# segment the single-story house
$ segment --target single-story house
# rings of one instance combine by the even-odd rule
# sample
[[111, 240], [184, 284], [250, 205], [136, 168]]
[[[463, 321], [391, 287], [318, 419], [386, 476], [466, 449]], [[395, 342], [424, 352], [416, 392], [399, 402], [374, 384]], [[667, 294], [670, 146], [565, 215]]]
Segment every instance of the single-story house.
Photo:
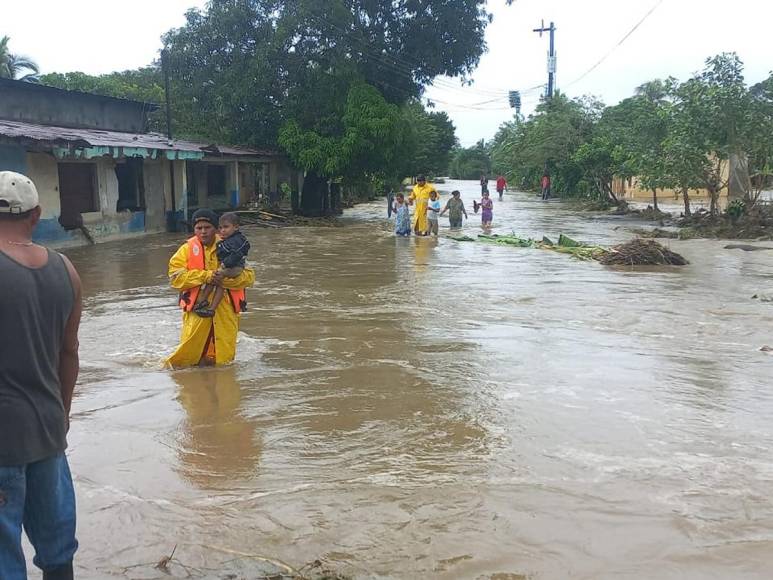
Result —
[[44, 217], [36, 233], [36, 240], [58, 244], [85, 244], [88, 235], [99, 241], [132, 235], [176, 229], [186, 223], [194, 208], [205, 206], [221, 209], [243, 206], [279, 189], [282, 182], [294, 189], [302, 187], [302, 176], [290, 166], [285, 157], [276, 152], [173, 139], [161, 134], [146, 132], [148, 114], [159, 107], [154, 104], [65, 90], [32, 83], [0, 79], [0, 170], [13, 170], [29, 176], [38, 187]]

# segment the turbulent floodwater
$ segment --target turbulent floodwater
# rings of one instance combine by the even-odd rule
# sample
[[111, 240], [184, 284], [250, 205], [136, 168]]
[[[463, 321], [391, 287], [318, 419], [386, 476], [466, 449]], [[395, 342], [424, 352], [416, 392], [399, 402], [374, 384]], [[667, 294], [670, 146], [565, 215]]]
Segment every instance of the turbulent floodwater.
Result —
[[[722, 242], [696, 240], [669, 244], [693, 263], [684, 269], [616, 270], [545, 251], [431, 239], [394, 239], [381, 202], [349, 210], [342, 228], [248, 229], [258, 280], [242, 323], [237, 361], [227, 368], [165, 372], [158, 363], [175, 346], [181, 318], [166, 282], [166, 262], [184, 236], [163, 235], [67, 251], [83, 276], [87, 304], [81, 332], [82, 375], [76, 394], [69, 451], [79, 499], [79, 578], [167, 578], [153, 564], [173, 549], [194, 577], [223, 578], [226, 571], [249, 569], [238, 553], [274, 556], [298, 566], [318, 558], [357, 578], [707, 579], [770, 578], [773, 560], [773, 358], [757, 349], [773, 342], [773, 304], [752, 300], [751, 295], [773, 289], [773, 253], [724, 250]], [[607, 245], [630, 238], [631, 221], [576, 215], [526, 194], [514, 193], [494, 205], [494, 231], [555, 238], [560, 233]], [[445, 185], [460, 187], [469, 207], [478, 187], [469, 182]], [[471, 213], [466, 232], [479, 232], [479, 218]]]

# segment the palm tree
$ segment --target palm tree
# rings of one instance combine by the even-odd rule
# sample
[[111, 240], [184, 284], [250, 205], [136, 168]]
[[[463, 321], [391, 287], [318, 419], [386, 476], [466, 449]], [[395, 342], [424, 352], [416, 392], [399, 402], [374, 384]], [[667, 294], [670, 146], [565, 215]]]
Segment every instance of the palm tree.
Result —
[[[10, 39], [7, 35], [0, 39], [0, 78], [14, 79], [29, 82], [39, 82], [38, 76], [39, 70], [37, 63], [25, 56], [11, 53], [9, 52], [8, 45]], [[32, 71], [20, 77], [21, 71]]]

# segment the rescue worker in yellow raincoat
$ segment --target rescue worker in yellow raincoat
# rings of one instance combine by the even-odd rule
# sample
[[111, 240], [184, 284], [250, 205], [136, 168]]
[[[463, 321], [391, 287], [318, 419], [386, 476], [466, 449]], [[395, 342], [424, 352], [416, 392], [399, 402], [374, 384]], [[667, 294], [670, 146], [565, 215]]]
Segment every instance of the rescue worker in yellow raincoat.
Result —
[[[167, 366], [177, 368], [199, 365], [226, 364], [234, 360], [240, 313], [245, 309], [244, 289], [253, 285], [255, 278], [254, 270], [246, 268], [237, 277], [227, 278], [218, 270], [219, 264], [216, 252], [218, 216], [211, 209], [198, 209], [193, 216], [195, 235], [179, 248], [170, 260], [168, 272], [171, 286], [180, 291], [180, 305], [183, 310], [183, 321], [180, 343], [175, 351], [166, 361]], [[220, 285], [229, 291], [224, 294], [229, 298], [221, 300], [213, 318], [200, 317], [192, 311], [202, 284]]]
[[417, 176], [417, 183], [414, 187], [408, 199], [409, 204], [415, 205], [415, 209], [412, 222], [413, 230], [416, 235], [420, 236], [427, 235], [429, 227], [428, 228], [427, 210], [431, 192], [436, 190], [432, 184], [427, 183], [424, 175]]

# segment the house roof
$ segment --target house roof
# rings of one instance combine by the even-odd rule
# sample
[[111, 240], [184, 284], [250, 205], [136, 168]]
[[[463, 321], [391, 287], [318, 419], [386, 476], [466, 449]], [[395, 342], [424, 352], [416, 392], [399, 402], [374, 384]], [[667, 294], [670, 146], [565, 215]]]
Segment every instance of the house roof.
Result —
[[42, 145], [75, 148], [102, 148], [141, 149], [165, 151], [177, 151], [228, 156], [255, 157], [278, 156], [278, 152], [266, 149], [252, 149], [184, 140], [169, 140], [165, 135], [158, 133], [142, 133], [138, 134], [94, 129], [77, 129], [0, 119], [0, 136], [16, 140], [35, 142]]
[[96, 101], [104, 101], [113, 102], [141, 107], [148, 112], [152, 112], [157, 110], [161, 107], [155, 103], [138, 101], [130, 99], [115, 97], [80, 91], [60, 88], [33, 82], [28, 82], [10, 79], [0, 78], [0, 90], [5, 87], [9, 88], [26, 90], [51, 95], [55, 94], [89, 98]]

